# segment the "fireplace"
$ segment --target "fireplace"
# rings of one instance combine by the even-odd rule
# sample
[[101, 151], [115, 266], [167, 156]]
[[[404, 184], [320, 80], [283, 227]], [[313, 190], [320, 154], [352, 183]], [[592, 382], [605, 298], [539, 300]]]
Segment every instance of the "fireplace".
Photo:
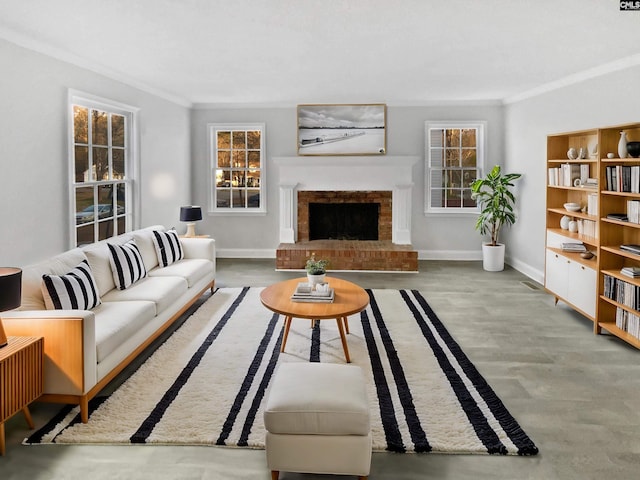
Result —
[[337, 240], [379, 240], [390, 241], [392, 233], [392, 191], [299, 191], [297, 204], [298, 210], [298, 242], [314, 240], [330, 239]]
[[[330, 261], [329, 271], [352, 270], [383, 271], [418, 271], [418, 255], [411, 245], [411, 204], [413, 192], [413, 165], [420, 161], [419, 157], [386, 155], [382, 156], [298, 157], [273, 157], [278, 170], [279, 190], [279, 233], [280, 243], [276, 251], [276, 268], [286, 270], [303, 268], [307, 259], [312, 255]], [[352, 208], [369, 208], [376, 211], [377, 219], [366, 220], [373, 231], [377, 230], [377, 240], [359, 239], [350, 239], [352, 232], [322, 234], [323, 239], [316, 239], [315, 227], [326, 222], [314, 219], [317, 204], [332, 205], [327, 209], [340, 209], [339, 217], [350, 217], [345, 223], [351, 224], [361, 221], [370, 214], [365, 212], [350, 213]], [[332, 239], [335, 235], [342, 239]]]
[[379, 203], [309, 203], [309, 240], [378, 240], [378, 220], [380, 207]]

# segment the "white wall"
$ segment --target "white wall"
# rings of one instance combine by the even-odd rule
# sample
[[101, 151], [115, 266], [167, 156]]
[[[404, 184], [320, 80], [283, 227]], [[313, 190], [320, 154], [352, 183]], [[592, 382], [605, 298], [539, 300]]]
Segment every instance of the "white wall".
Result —
[[[273, 256], [279, 242], [279, 213], [278, 170], [272, 159], [297, 155], [296, 146], [297, 131], [295, 106], [288, 108], [216, 108], [200, 106], [192, 111], [193, 183], [194, 201], [205, 207], [208, 201], [209, 160], [207, 146], [207, 123], [239, 123], [258, 122], [266, 124], [267, 176], [267, 215], [249, 217], [207, 216], [197, 227], [199, 233], [206, 233], [215, 238], [218, 251], [221, 256], [234, 256], [244, 249], [243, 255]], [[404, 107], [389, 106], [387, 110], [387, 153], [389, 157], [406, 155], [424, 158], [424, 121], [455, 120], [484, 120], [488, 122], [488, 165], [503, 164], [503, 106], [495, 105], [471, 105]], [[474, 229], [475, 215], [469, 215], [457, 217], [424, 216], [424, 163], [421, 159], [413, 168], [412, 223], [412, 244], [422, 258], [449, 258], [458, 259], [481, 258], [480, 247], [482, 239]]]
[[586, 81], [505, 106], [506, 165], [508, 170], [525, 174], [518, 186], [518, 221], [506, 235], [507, 253], [513, 266], [538, 281], [543, 282], [544, 254], [546, 163], [546, 136], [550, 134], [610, 126], [640, 121], [640, 96], [637, 89], [640, 84], [640, 65]]
[[179, 206], [190, 203], [190, 109], [175, 104], [92, 72], [0, 40], [0, 62], [3, 66], [0, 78], [0, 220], [0, 266], [22, 266], [69, 249], [69, 230], [67, 160], [67, 96], [69, 87], [75, 89], [139, 108], [141, 170], [140, 187], [142, 199], [139, 225], [162, 224], [169, 226], [178, 224]]

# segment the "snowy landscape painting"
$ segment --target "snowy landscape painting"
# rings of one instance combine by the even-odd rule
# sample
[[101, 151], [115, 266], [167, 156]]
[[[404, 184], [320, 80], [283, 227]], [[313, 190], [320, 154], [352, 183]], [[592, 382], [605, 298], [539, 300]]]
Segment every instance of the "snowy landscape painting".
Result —
[[380, 155], [386, 153], [386, 104], [349, 104], [343, 105], [327, 104], [325, 105], [298, 105], [297, 111], [298, 119], [298, 155]]

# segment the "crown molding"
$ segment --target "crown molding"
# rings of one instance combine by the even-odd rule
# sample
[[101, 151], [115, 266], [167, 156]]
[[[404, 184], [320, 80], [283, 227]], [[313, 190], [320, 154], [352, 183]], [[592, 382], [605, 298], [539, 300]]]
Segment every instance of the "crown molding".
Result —
[[132, 77], [123, 73], [109, 68], [92, 61], [86, 58], [75, 55], [60, 49], [35, 40], [24, 35], [8, 29], [0, 27], [0, 37], [18, 46], [56, 59], [85, 69], [163, 99], [184, 107], [193, 108], [192, 102], [182, 97], [156, 88], [139, 81]]
[[630, 68], [640, 65], [640, 54], [636, 54], [624, 58], [582, 71], [542, 85], [518, 94], [508, 97], [503, 100], [503, 104], [512, 104], [563, 88], [569, 86], [588, 80]]

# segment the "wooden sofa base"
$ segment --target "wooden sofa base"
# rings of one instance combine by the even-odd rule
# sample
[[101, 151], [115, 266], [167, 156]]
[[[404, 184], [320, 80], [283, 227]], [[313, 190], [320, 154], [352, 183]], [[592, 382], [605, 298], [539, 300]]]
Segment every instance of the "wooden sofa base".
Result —
[[[37, 400], [42, 401], [79, 405], [80, 409], [81, 421], [87, 424], [89, 416], [89, 401], [97, 395], [111, 381], [153, 342], [163, 333], [190, 307], [209, 289], [213, 293], [215, 284], [214, 280], [200, 291], [146, 340], [121, 362], [115, 367], [90, 390], [86, 393], [82, 395], [56, 394], [44, 394]], [[51, 356], [56, 354], [48, 349], [46, 333], [44, 334], [45, 340], [45, 356]], [[24, 333], [11, 333], [14, 335], [21, 335]], [[23, 321], [23, 325], [27, 323]], [[56, 360], [55, 356], [52, 360]]]

